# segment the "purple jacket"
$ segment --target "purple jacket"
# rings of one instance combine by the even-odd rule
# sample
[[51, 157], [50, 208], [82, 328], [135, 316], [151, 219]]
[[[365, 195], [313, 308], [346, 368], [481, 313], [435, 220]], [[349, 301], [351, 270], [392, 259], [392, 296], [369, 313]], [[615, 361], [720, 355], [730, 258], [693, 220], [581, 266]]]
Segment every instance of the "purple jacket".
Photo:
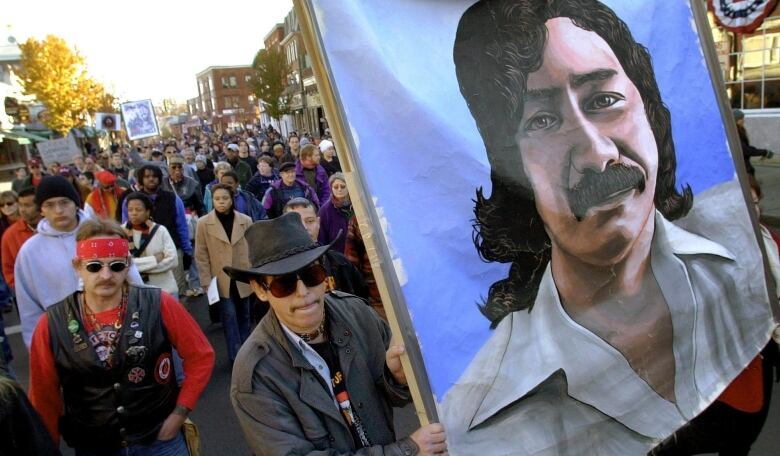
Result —
[[[317, 188], [315, 188], [319, 201], [322, 202], [329, 201], [331, 193], [327, 171], [320, 165], [317, 165], [315, 179], [317, 184]], [[303, 166], [300, 160], [296, 160], [296, 176], [299, 181], [307, 182], [303, 172]]]
[[332, 200], [328, 200], [319, 210], [320, 224], [320, 229], [318, 237], [318, 242], [323, 245], [326, 245], [333, 241], [341, 229], [341, 235], [337, 242], [333, 245], [332, 249], [340, 253], [344, 253], [345, 249], [348, 225], [349, 221], [343, 211], [338, 209], [333, 205]]

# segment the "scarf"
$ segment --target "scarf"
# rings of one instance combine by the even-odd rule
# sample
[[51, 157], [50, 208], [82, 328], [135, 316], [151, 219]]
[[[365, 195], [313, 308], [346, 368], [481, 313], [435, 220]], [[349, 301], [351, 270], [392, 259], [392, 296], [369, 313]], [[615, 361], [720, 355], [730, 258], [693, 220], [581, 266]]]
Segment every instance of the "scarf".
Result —
[[351, 220], [352, 216], [354, 216], [354, 210], [351, 204], [351, 202], [348, 198], [338, 199], [336, 197], [332, 197], [331, 199], [333, 207], [338, 211], [344, 216], [346, 220]]
[[120, 193], [117, 187], [114, 187], [113, 191], [109, 192], [105, 192], [101, 189], [97, 188], [91, 192], [86, 199], [86, 204], [89, 204], [97, 215], [102, 218], [115, 218], [117, 207], [117, 203]]

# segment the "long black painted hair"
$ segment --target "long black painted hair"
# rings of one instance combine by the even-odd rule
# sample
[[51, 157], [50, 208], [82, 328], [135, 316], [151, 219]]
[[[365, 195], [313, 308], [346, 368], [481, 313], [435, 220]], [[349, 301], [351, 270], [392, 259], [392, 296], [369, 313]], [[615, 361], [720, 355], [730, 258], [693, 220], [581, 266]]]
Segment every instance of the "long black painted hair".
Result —
[[476, 192], [473, 241], [482, 259], [488, 262], [512, 263], [508, 277], [491, 285], [486, 301], [479, 307], [494, 328], [510, 312], [532, 308], [542, 276], [551, 257], [551, 243], [535, 205], [533, 192], [523, 169], [520, 150], [514, 139], [523, 113], [523, 101], [528, 75], [540, 68], [547, 34], [545, 22], [551, 18], [565, 17], [584, 30], [595, 32], [609, 45], [641, 95], [658, 148], [659, 167], [654, 199], [656, 208], [670, 221], [684, 216], [693, 205], [693, 193], [688, 185], [678, 192], [675, 181], [676, 162], [669, 111], [662, 101], [654, 75], [651, 58], [648, 50], [634, 40], [627, 26], [606, 6], [595, 0], [482, 0], [471, 6], [462, 16], [458, 26], [453, 53], [460, 90], [474, 118], [486, 148], [491, 167], [492, 194], [487, 198], [480, 187]]

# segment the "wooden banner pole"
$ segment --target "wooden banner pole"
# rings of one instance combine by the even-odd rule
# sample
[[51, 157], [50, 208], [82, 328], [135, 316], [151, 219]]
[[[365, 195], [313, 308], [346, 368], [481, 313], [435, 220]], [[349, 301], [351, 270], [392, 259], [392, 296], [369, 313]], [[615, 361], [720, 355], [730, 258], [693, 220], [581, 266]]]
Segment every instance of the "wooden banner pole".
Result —
[[436, 406], [417, 340], [387, 245], [381, 228], [383, 223], [376, 211], [367, 186], [362, 176], [358, 152], [348, 128], [344, 111], [340, 103], [316, 22], [310, 0], [293, 0], [306, 50], [311, 57], [313, 70], [332, 135], [347, 182], [349, 192], [380, 294], [395, 340], [401, 337], [406, 349], [406, 355], [402, 357], [402, 363], [419, 419], [422, 425], [438, 421]]

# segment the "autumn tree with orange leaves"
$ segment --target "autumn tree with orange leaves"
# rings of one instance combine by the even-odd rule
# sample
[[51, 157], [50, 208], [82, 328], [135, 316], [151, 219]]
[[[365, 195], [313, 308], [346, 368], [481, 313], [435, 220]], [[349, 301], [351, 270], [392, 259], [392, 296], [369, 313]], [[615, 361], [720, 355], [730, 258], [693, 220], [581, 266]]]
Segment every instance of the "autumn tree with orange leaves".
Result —
[[19, 46], [22, 52], [19, 76], [25, 94], [32, 95], [47, 108], [47, 116], [45, 123], [48, 127], [64, 136], [73, 128], [84, 126], [88, 117], [107, 104], [113, 104], [113, 97], [105, 91], [103, 85], [90, 78], [87, 73], [84, 58], [69, 47], [63, 39], [49, 34], [42, 42], [31, 38]]

